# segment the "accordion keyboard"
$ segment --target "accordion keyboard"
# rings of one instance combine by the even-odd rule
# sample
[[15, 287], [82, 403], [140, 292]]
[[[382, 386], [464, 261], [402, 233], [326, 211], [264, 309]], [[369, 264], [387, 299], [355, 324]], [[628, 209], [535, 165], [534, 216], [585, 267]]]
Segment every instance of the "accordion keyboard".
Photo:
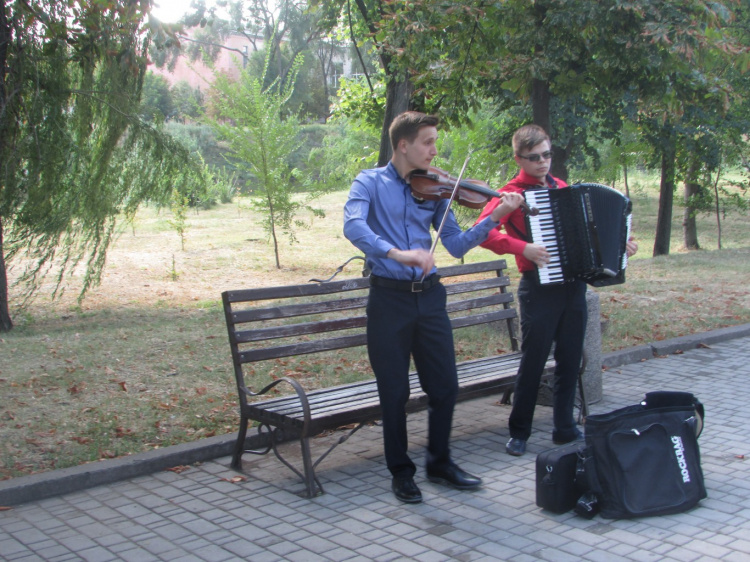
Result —
[[546, 266], [538, 270], [540, 284], [549, 284], [562, 283], [564, 278], [561, 260], [561, 253], [558, 242], [556, 232], [549, 194], [547, 190], [527, 191], [525, 195], [528, 204], [539, 209], [539, 215], [528, 217], [532, 239], [536, 243], [544, 246], [550, 255], [550, 261]]

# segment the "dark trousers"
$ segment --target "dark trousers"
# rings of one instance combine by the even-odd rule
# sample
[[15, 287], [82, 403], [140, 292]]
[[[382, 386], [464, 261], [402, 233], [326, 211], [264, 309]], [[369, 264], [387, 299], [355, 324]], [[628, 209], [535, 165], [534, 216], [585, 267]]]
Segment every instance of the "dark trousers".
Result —
[[576, 435], [576, 424], [573, 416], [578, 374], [581, 364], [585, 331], [587, 321], [586, 284], [578, 281], [557, 285], [539, 285], [531, 273], [522, 276], [517, 293], [520, 305], [522, 340], [522, 357], [515, 386], [512, 410], [509, 419], [510, 437], [527, 440], [531, 434], [533, 418], [541, 377], [553, 343], [555, 343], [554, 359], [556, 364], [554, 376], [553, 397], [553, 439], [561, 441], [572, 440]]
[[382, 420], [386, 463], [392, 475], [414, 476], [416, 469], [407, 452], [408, 442], [405, 406], [410, 393], [408, 376], [411, 356], [413, 357], [420, 384], [429, 398], [427, 466], [437, 466], [450, 462], [449, 441], [458, 386], [452, 330], [446, 310], [446, 293], [443, 284], [438, 284], [425, 291], [417, 293], [388, 288], [371, 286], [367, 308], [367, 339], [369, 359], [376, 377], [383, 416]]

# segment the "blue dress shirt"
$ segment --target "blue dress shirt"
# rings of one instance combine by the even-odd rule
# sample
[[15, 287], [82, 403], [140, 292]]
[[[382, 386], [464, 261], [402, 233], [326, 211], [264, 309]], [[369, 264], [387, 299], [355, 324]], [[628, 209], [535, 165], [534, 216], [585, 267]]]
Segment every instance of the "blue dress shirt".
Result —
[[[362, 171], [353, 182], [347, 202], [344, 208], [344, 236], [366, 255], [367, 263], [374, 275], [398, 280], [417, 281], [423, 276], [420, 268], [404, 265], [385, 256], [393, 248], [401, 250], [430, 249], [432, 245], [430, 226], [438, 230], [448, 204], [448, 199], [419, 201], [413, 197], [408, 183], [401, 177], [391, 162], [385, 167]], [[466, 231], [462, 231], [451, 209], [441, 232], [441, 241], [452, 256], [459, 258], [486, 239], [490, 231], [499, 225], [488, 217]], [[435, 272], [435, 267], [428, 275]]]

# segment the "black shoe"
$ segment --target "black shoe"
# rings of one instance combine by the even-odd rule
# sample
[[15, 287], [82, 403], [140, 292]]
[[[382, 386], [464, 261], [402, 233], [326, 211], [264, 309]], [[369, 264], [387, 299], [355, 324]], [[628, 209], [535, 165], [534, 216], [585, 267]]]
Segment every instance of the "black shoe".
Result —
[[460, 490], [468, 490], [478, 488], [482, 483], [481, 479], [468, 473], [452, 463], [437, 467], [427, 468], [427, 476], [430, 481], [445, 484]]
[[575, 435], [570, 438], [565, 439], [565, 438], [561, 439], [553, 436], [553, 443], [556, 445], [562, 445], [576, 441], [584, 441], [584, 434], [580, 430], [576, 429]]
[[418, 503], [422, 501], [422, 495], [412, 476], [394, 476], [392, 482], [392, 490], [397, 499], [406, 503]]
[[526, 450], [526, 440], [514, 438], [511, 438], [506, 445], [506, 452], [511, 455], [516, 456], [520, 456], [524, 454]]

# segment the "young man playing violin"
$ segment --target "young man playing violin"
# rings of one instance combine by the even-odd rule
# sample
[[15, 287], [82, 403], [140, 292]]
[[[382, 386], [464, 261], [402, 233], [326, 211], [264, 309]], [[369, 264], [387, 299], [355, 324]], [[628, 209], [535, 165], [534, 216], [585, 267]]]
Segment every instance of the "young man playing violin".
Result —
[[[518, 268], [522, 275], [517, 293], [520, 305], [522, 340], [522, 355], [513, 396], [513, 404], [509, 420], [510, 439], [506, 446], [507, 453], [516, 456], [523, 455], [532, 429], [532, 423], [541, 377], [553, 343], [555, 341], [555, 367], [553, 393], [553, 428], [552, 439], [555, 444], [562, 444], [583, 438], [573, 416], [578, 372], [581, 364], [587, 319], [586, 284], [578, 280], [558, 285], [539, 285], [534, 268], [544, 268], [550, 260], [550, 255], [544, 246], [532, 243], [528, 240], [523, 212], [515, 211], [500, 219], [506, 233], [500, 233], [500, 227], [492, 231], [482, 246], [498, 254], [514, 253]], [[516, 162], [520, 169], [518, 175], [498, 191], [502, 194], [521, 194], [527, 189], [539, 186], [549, 188], [566, 188], [568, 184], [549, 174], [552, 156], [550, 139], [545, 130], [536, 125], [526, 125], [515, 132], [512, 142]], [[498, 200], [491, 200], [477, 219], [479, 224], [494, 212]], [[637, 244], [632, 240], [627, 243], [628, 257], [637, 251]]]
[[458, 467], [450, 457], [449, 442], [457, 390], [457, 377], [452, 331], [446, 308], [446, 292], [439, 280], [432, 251], [431, 226], [437, 231], [442, 220], [446, 216], [440, 237], [448, 252], [458, 258], [483, 241], [498, 225], [501, 217], [517, 208], [524, 199], [518, 194], [508, 194], [485, 219], [464, 233], [458, 225], [452, 211], [446, 215], [449, 199], [424, 200], [413, 195], [409, 182], [410, 174], [416, 170], [427, 170], [437, 153], [438, 118], [417, 112], [405, 112], [395, 118], [389, 130], [393, 153], [392, 159], [385, 167], [362, 171], [353, 182], [344, 211], [344, 234], [366, 257], [367, 264], [372, 272], [367, 308], [367, 345], [369, 359], [376, 378], [383, 415], [382, 419], [386, 464], [392, 475], [392, 489], [396, 497], [403, 502], [416, 503], [423, 499], [414, 479], [416, 467], [409, 456], [405, 405], [409, 396], [408, 371], [413, 357], [421, 385], [429, 399], [426, 471], [428, 479], [460, 489], [474, 489], [481, 485], [481, 480]]

